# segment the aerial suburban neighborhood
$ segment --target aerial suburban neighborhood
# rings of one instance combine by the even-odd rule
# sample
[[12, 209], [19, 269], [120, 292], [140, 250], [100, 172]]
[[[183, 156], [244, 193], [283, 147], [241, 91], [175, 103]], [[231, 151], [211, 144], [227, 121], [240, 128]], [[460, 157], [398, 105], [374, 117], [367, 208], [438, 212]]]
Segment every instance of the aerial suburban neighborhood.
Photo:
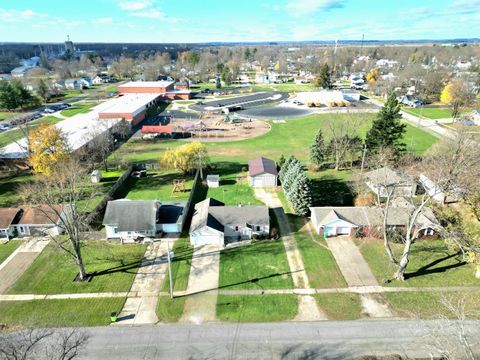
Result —
[[480, 76], [479, 3], [474, 1], [450, 0], [400, 3], [306, 0], [226, 2], [220, 7], [215, 1], [176, 3], [147, 0], [114, 0], [55, 3], [23, 0], [0, 6], [0, 359], [397, 359], [480, 359]]

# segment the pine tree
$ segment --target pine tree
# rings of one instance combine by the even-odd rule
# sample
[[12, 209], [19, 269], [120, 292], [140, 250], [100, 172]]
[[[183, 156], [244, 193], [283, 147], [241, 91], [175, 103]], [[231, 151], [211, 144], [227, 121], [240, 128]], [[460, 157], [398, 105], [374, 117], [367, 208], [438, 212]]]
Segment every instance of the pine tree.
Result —
[[285, 175], [288, 171], [290, 165], [294, 158], [293, 154], [292, 156], [291, 156], [287, 159], [281, 168], [279, 172], [279, 179], [282, 183], [283, 186], [283, 182]]
[[295, 182], [292, 185], [291, 190], [289, 194], [289, 200], [293, 208], [298, 215], [306, 215], [312, 205], [312, 201], [311, 186], [310, 181], [306, 175], [305, 172], [301, 172], [296, 178]]
[[321, 166], [325, 158], [325, 151], [326, 149], [321, 129], [320, 129], [317, 134], [313, 142], [310, 147], [310, 158], [311, 162], [317, 165]]
[[283, 154], [282, 153], [278, 162], [277, 161], [277, 165], [279, 168], [283, 168], [281, 167], [285, 164], [286, 160]]
[[316, 81], [318, 86], [323, 88], [324, 89], [331, 89], [332, 87], [331, 77], [329, 65], [326, 63], [321, 66], [320, 73]]
[[295, 180], [299, 173], [303, 172], [302, 164], [295, 158], [290, 164], [287, 172], [284, 177], [284, 178], [282, 185], [287, 195], [290, 191], [291, 186]]
[[405, 151], [405, 144], [401, 142], [403, 136], [406, 131], [406, 125], [401, 123], [400, 120], [402, 116], [400, 113], [400, 105], [396, 99], [394, 94], [392, 92], [387, 101], [378, 114], [376, 119], [374, 120], [371, 128], [367, 134], [366, 141], [367, 148], [373, 153], [383, 147], [391, 147], [397, 155], [404, 151]]

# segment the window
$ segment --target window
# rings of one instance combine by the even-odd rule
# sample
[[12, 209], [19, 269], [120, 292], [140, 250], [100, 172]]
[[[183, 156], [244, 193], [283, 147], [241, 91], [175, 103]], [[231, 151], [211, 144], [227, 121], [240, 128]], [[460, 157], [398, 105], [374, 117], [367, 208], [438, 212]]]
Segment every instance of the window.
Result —
[[118, 233], [118, 231], [117, 227], [114, 227], [113, 229], [113, 233], [116, 234]]
[[235, 228], [234, 228], [237, 233], [239, 230], [239, 226], [235, 226]]
[[261, 231], [261, 227], [260, 226], [256, 226], [256, 230], [257, 232]]

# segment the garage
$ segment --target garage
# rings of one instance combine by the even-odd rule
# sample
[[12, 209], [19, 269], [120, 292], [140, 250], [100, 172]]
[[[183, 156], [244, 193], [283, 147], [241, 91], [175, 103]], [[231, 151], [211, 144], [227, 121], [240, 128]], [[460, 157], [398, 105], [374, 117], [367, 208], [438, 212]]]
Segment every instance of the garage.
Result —
[[338, 227], [337, 230], [337, 234], [340, 235], [350, 235], [351, 229], [350, 227]]
[[277, 181], [278, 173], [275, 162], [272, 160], [261, 157], [249, 161], [249, 182], [251, 186], [256, 187], [273, 187], [277, 186]]
[[190, 239], [191, 245], [196, 246], [214, 244], [223, 245], [224, 243], [224, 238], [223, 234], [217, 233], [219, 234], [214, 234], [209, 231], [207, 231], [211, 229], [204, 229], [206, 230], [195, 232], [190, 235]]
[[336, 233], [337, 229], [334, 227], [325, 227], [324, 231], [324, 235], [329, 236], [336, 236], [337, 232]]

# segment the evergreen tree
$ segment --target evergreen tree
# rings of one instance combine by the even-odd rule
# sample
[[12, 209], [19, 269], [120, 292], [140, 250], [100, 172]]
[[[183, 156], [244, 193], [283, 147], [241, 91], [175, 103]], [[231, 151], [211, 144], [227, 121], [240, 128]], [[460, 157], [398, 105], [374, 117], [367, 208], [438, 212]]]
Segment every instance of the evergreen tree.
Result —
[[330, 71], [329, 64], [325, 63], [321, 66], [320, 71], [320, 73], [316, 81], [316, 84], [320, 87], [324, 88], [325, 89], [330, 89], [332, 88], [332, 84]]
[[400, 113], [400, 105], [396, 99], [394, 94], [392, 93], [385, 104], [382, 108], [373, 122], [372, 127], [367, 133], [366, 144], [369, 151], [373, 153], [383, 147], [391, 147], [397, 155], [405, 150], [405, 144], [401, 142], [402, 138], [406, 131], [406, 125], [401, 123], [400, 120], [402, 116]]
[[277, 165], [279, 168], [283, 168], [281, 167], [285, 164], [286, 160], [283, 154], [282, 153], [278, 162], [277, 161]]
[[315, 164], [321, 166], [325, 158], [325, 151], [326, 149], [321, 129], [320, 129], [317, 134], [313, 142], [310, 147], [310, 158], [311, 162]]
[[303, 170], [302, 164], [296, 159], [294, 159], [290, 164], [289, 168], [287, 172], [284, 177], [284, 181], [283, 181], [282, 185], [286, 194], [290, 192], [292, 186], [296, 179], [296, 178]]
[[310, 181], [306, 175], [305, 172], [301, 172], [296, 178], [295, 182], [292, 185], [291, 190], [289, 194], [289, 200], [293, 208], [297, 214], [303, 216], [308, 213], [309, 209], [312, 205], [312, 200], [311, 185]]
[[285, 175], [288, 171], [290, 165], [294, 158], [293, 154], [292, 156], [289, 157], [281, 167], [281, 168], [279, 172], [279, 179], [282, 183], [283, 186], [283, 182]]

